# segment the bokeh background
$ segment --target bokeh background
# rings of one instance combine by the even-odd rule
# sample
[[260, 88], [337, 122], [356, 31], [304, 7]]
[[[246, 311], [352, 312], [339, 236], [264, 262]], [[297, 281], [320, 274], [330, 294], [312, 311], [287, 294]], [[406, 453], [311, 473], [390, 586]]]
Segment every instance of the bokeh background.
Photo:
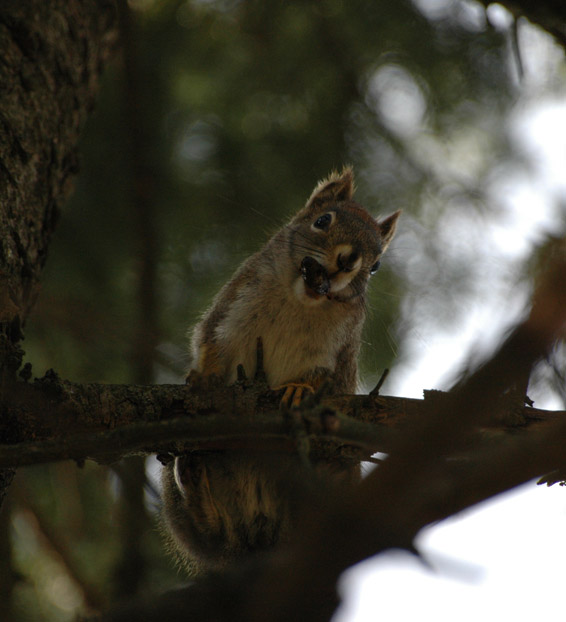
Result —
[[[403, 208], [398, 235], [372, 284], [361, 365], [363, 379], [370, 388], [385, 368], [392, 369], [383, 393], [420, 397], [423, 389], [446, 388], [466, 366], [482, 359], [525, 311], [540, 242], [564, 228], [566, 205], [566, 68], [563, 49], [541, 30], [522, 20], [515, 22], [499, 4], [486, 9], [469, 0], [320, 0], [316, 2], [213, 0], [120, 0], [122, 47], [104, 76], [98, 103], [83, 133], [81, 171], [53, 241], [38, 302], [25, 328], [24, 349], [37, 377], [50, 368], [76, 382], [141, 383], [181, 382], [187, 365], [187, 332], [231, 273], [304, 203], [317, 180], [348, 162], [356, 168], [357, 199], [378, 216]], [[155, 460], [135, 458], [107, 468], [69, 463], [20, 470], [0, 519], [0, 608], [4, 620], [73, 620], [78, 612], [95, 611], [118, 598], [171, 588], [184, 579], [164, 552], [156, 521], [159, 505]], [[530, 393], [540, 407], [565, 408], [564, 351], [558, 349], [535, 372]], [[385, 612], [378, 592], [397, 593], [382, 577], [397, 573], [390, 559], [374, 578], [367, 594], [339, 614], [342, 621], [369, 620]], [[448, 538], [454, 559], [442, 567], [452, 585], [473, 576], [476, 595], [483, 581]], [[352, 595], [374, 575], [366, 567], [346, 582]], [[566, 519], [566, 493], [556, 487], [552, 509]], [[451, 589], [439, 581], [440, 588], [424, 590], [445, 601]], [[481, 540], [494, 521], [472, 528]], [[407, 574], [402, 572], [396, 586], [408, 589]]]

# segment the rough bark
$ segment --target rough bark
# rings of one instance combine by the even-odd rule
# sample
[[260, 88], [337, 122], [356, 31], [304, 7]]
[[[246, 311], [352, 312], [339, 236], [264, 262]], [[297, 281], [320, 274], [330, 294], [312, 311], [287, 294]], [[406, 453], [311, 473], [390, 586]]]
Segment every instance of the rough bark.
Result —
[[[102, 67], [112, 48], [115, 36], [115, 12], [112, 0], [52, 0], [4, 0], [0, 6], [0, 392], [4, 392], [6, 383], [11, 381], [21, 363], [22, 352], [18, 344], [22, 336], [22, 327], [35, 299], [40, 275], [46, 259], [49, 242], [57, 221], [62, 204], [77, 170], [77, 146], [80, 129], [93, 104]], [[14, 473], [9, 471], [0, 475], [0, 500]]]
[[0, 83], [2, 87], [0, 103], [0, 123], [2, 140], [0, 144], [0, 265], [2, 278], [0, 320], [5, 323], [14, 322], [17, 316], [23, 324], [33, 302], [49, 244], [62, 204], [78, 167], [77, 146], [80, 129], [93, 104], [103, 63], [111, 50], [114, 34], [115, 12], [113, 2], [106, 0], [92, 1], [66, 0], [4, 0], [0, 8]]
[[[83, 460], [91, 458], [105, 464], [136, 453], [175, 453], [183, 449], [216, 449], [260, 446], [267, 452], [277, 447], [283, 451], [292, 450], [298, 444], [297, 429], [309, 439], [312, 451], [335, 451], [337, 442], [345, 455], [350, 449], [352, 457], [377, 452], [388, 452], [397, 436], [396, 431], [422, 417], [432, 408], [442, 407], [448, 395], [437, 391], [426, 392], [424, 400], [388, 396], [368, 395], [324, 397], [299, 414], [281, 413], [277, 406], [282, 392], [272, 392], [265, 384], [241, 383], [228, 387], [218, 386], [212, 391], [193, 390], [183, 385], [158, 385], [148, 386], [91, 384], [81, 385], [62, 380], [52, 374], [33, 384], [16, 383], [11, 391], [5, 391], [2, 405], [5, 415], [0, 424], [0, 435], [8, 441], [0, 447], [0, 468], [65, 459]], [[566, 414], [524, 407], [499, 414], [491, 421], [492, 435], [503, 434], [505, 430], [541, 429]]]

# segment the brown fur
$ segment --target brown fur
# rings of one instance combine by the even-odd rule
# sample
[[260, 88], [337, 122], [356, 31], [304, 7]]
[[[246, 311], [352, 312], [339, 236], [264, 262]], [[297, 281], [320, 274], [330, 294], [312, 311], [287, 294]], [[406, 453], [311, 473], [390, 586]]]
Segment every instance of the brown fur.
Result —
[[[335, 173], [318, 184], [303, 209], [258, 252], [243, 263], [229, 282], [220, 290], [211, 307], [194, 330], [192, 338], [193, 369], [189, 377], [217, 375], [227, 384], [236, 381], [238, 364], [243, 364], [248, 377], [255, 373], [257, 337], [263, 340], [264, 368], [268, 382], [273, 387], [295, 383], [316, 387], [327, 378], [332, 378], [336, 392], [354, 393], [358, 385], [357, 362], [365, 313], [365, 296], [371, 268], [385, 251], [394, 235], [399, 212], [379, 222], [353, 200], [353, 171], [347, 167], [341, 174]], [[304, 470], [293, 456], [261, 458], [257, 455], [194, 453], [164, 468], [164, 516], [173, 540], [182, 553], [207, 567], [218, 567], [253, 551], [265, 549], [286, 538], [293, 524], [294, 509], [299, 497], [314, 485], [314, 480], [334, 472], [333, 480], [354, 481], [359, 473], [356, 469], [318, 465], [316, 476]], [[328, 278], [329, 290], [322, 294], [309, 288], [301, 265], [305, 257], [312, 258]], [[322, 215], [325, 227], [314, 226]]]

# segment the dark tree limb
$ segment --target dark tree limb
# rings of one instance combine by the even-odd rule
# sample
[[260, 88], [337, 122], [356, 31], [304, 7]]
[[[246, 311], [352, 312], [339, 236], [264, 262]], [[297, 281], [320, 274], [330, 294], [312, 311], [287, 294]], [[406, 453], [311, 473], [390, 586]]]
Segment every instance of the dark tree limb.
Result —
[[[0, 405], [6, 415], [0, 423], [0, 435], [13, 441], [0, 446], [0, 468], [68, 459], [80, 462], [90, 458], [106, 464], [132, 454], [177, 453], [184, 449], [255, 449], [261, 451], [294, 451], [288, 420], [279, 411], [280, 392], [274, 392], [261, 385], [218, 386], [213, 392], [205, 392], [182, 385], [83, 385], [61, 380], [53, 374], [33, 384], [18, 382], [6, 392]], [[400, 430], [448, 401], [447, 393], [425, 392], [425, 400], [386, 396], [350, 395], [323, 398], [320, 404], [300, 412], [301, 423], [319, 451], [326, 445], [349, 445], [361, 455], [391, 451]], [[485, 423], [492, 436], [511, 430], [543, 427], [566, 414], [523, 407], [520, 418], [508, 423], [500, 418]]]

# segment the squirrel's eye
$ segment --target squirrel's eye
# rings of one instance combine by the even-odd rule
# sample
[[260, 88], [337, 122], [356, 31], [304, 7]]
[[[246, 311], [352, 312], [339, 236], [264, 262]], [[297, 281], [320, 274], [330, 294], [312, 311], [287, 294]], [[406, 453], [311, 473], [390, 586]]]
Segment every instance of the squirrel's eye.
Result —
[[332, 215], [329, 213], [327, 213], [321, 216], [315, 221], [313, 226], [318, 229], [327, 230], [332, 220]]
[[375, 262], [370, 269], [370, 273], [371, 275], [375, 274], [378, 270], [380, 266], [380, 262], [379, 260]]

